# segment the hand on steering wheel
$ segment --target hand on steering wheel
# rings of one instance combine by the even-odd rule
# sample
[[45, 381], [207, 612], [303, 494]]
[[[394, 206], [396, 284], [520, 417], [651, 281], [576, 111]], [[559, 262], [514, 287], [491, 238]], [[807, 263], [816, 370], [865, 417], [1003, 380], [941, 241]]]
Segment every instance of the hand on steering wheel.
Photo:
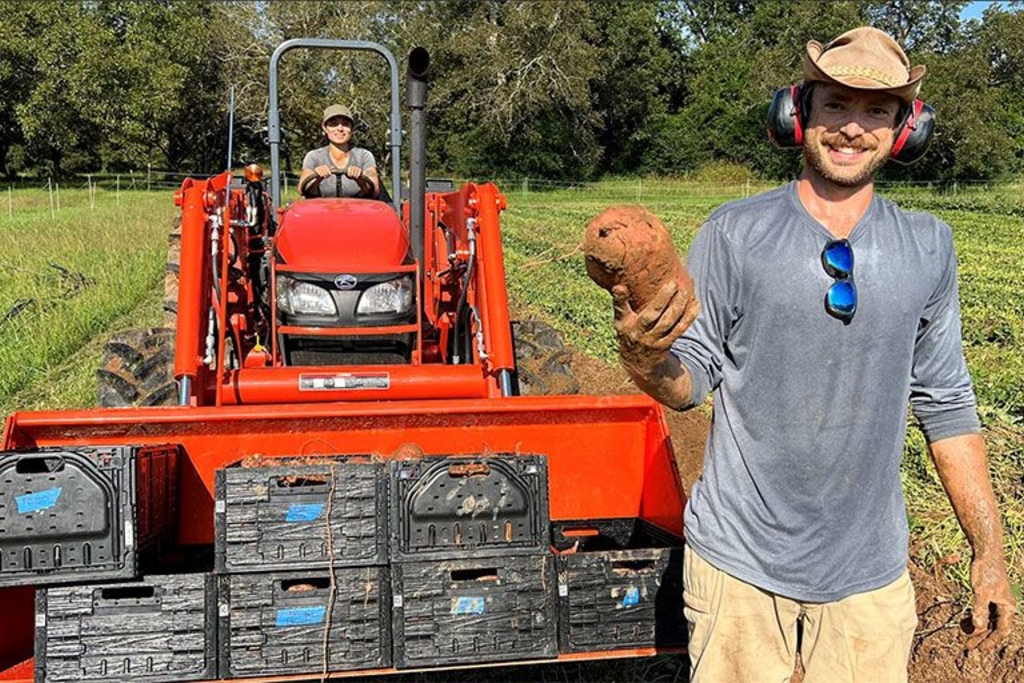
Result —
[[324, 164], [313, 168], [313, 175], [309, 176], [300, 190], [300, 194], [307, 198], [323, 197], [319, 190], [320, 182], [329, 177], [334, 176], [336, 180], [335, 197], [341, 197], [342, 179], [346, 177], [356, 181], [360, 186], [360, 196], [368, 196], [369, 194], [358, 181], [363, 175], [362, 169], [357, 166], [350, 166], [344, 169]]

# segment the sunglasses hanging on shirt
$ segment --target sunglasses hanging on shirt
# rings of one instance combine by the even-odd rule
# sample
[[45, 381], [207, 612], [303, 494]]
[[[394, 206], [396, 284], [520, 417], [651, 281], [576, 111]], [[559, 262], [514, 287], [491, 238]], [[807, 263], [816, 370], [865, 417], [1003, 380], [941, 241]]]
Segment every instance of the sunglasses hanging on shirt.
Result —
[[826, 244], [821, 254], [821, 260], [826, 273], [836, 281], [828, 289], [825, 296], [825, 308], [828, 313], [847, 324], [851, 322], [857, 309], [857, 290], [853, 280], [854, 255], [852, 247], [849, 241], [845, 239], [833, 240]]

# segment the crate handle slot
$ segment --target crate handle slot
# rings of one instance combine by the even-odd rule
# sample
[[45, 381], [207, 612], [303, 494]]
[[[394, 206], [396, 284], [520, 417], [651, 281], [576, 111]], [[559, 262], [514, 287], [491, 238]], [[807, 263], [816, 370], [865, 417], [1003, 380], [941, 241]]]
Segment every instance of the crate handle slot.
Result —
[[65, 460], [63, 456], [58, 456], [46, 455], [44, 456], [28, 456], [20, 458], [15, 465], [15, 472], [19, 474], [45, 474], [49, 473], [60, 472], [65, 469]]
[[451, 581], [498, 581], [498, 568], [481, 568], [479, 569], [473, 569], [451, 570]]
[[451, 464], [448, 468], [448, 474], [453, 477], [483, 476], [489, 474], [491, 469], [487, 463], [469, 463], [467, 464]]
[[276, 478], [276, 483], [279, 488], [304, 488], [322, 486], [326, 486], [328, 482], [326, 476], [308, 475], [288, 475]]
[[590, 537], [600, 536], [600, 532], [598, 529], [586, 527], [582, 527], [578, 528], [568, 528], [561, 530], [561, 535], [567, 538]]
[[117, 601], [118, 600], [140, 600], [151, 599], [156, 595], [156, 590], [154, 586], [127, 586], [123, 587], [118, 587], [101, 589], [101, 596], [103, 600]]
[[613, 561], [611, 564], [613, 570], [620, 570], [626, 572], [640, 572], [651, 569], [654, 565], [654, 560], [627, 560]]
[[323, 576], [321, 577], [310, 577], [295, 579], [281, 580], [281, 590], [284, 592], [297, 593], [319, 590], [329, 589], [330, 585], [330, 577]]

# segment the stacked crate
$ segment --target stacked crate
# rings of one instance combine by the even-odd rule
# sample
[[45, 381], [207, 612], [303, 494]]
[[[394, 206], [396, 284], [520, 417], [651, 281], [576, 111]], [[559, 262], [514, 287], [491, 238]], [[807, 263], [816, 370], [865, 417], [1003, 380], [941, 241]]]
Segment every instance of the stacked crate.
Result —
[[212, 574], [149, 575], [138, 581], [51, 587], [37, 592], [36, 609], [35, 678], [36, 682], [123, 681], [144, 681], [148, 683], [206, 680], [217, 677], [215, 601], [215, 587]]
[[380, 668], [391, 666], [390, 591], [387, 544], [387, 492], [383, 465], [364, 458], [328, 458], [316, 460], [267, 459], [252, 466], [236, 466], [217, 471], [215, 482], [215, 547], [219, 589], [220, 676], [234, 678]]
[[682, 539], [638, 518], [558, 522], [553, 525], [552, 545], [556, 553], [559, 605], [559, 647], [561, 652], [570, 653], [651, 647], [678, 648], [686, 644], [686, 623], [683, 612]]
[[555, 577], [549, 545], [550, 531], [546, 458], [535, 455], [494, 454], [483, 457], [434, 457], [390, 463], [391, 501], [391, 549], [394, 615], [395, 665], [400, 668], [544, 658], [557, 656], [557, 624], [555, 604]]
[[137, 578], [142, 562], [154, 558], [161, 546], [169, 540], [176, 526], [178, 452], [175, 446], [153, 447], [88, 447], [0, 453], [0, 587], [56, 584]]
[[216, 677], [213, 581], [210, 574], [142, 576], [159, 562], [172, 542], [177, 520], [178, 446], [120, 447], [83, 447], [0, 453], [0, 586], [36, 586], [35, 677], [37, 681], [187, 681]]

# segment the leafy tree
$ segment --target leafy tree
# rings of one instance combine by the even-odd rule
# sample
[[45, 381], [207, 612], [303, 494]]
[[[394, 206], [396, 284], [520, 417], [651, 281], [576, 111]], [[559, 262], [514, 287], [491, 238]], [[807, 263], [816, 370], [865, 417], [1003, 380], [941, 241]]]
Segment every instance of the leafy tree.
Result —
[[909, 52], [945, 53], [953, 49], [957, 43], [961, 30], [960, 14], [968, 4], [967, 0], [865, 0], [864, 9], [869, 24], [888, 33]]
[[82, 54], [82, 64], [93, 77], [87, 85], [97, 104], [90, 111], [101, 132], [103, 164], [109, 169], [126, 169], [145, 161], [174, 169], [210, 170], [223, 166], [226, 143], [224, 119], [226, 88], [219, 70], [218, 44], [214, 37], [214, 15], [211, 2], [165, 0], [143, 3], [120, 0], [107, 0], [88, 5], [87, 13], [99, 29], [97, 49]]
[[513, 173], [540, 174], [565, 178], [587, 177], [595, 172], [601, 151], [596, 135], [600, 120], [592, 108], [590, 82], [598, 73], [589, 3], [576, 0], [560, 3], [489, 0], [482, 2], [446, 0], [426, 4], [409, 19], [400, 44], [411, 45], [414, 40], [431, 50], [434, 75], [429, 109], [433, 142], [431, 146], [432, 165], [468, 175]]
[[11, 45], [20, 51], [20, 67], [24, 69], [21, 78], [30, 75], [30, 82], [21, 81], [23, 90], [13, 112], [24, 140], [26, 155], [41, 171], [59, 176], [63, 173], [97, 167], [100, 161], [95, 145], [101, 134], [90, 111], [97, 104], [91, 85], [93, 76], [81, 57], [90, 51], [96, 50], [101, 40], [97, 26], [90, 20], [84, 7], [77, 3], [34, 3], [25, 5], [10, 18], [21, 21], [15, 28], [19, 33]]
[[650, 163], [651, 148], [656, 132], [665, 119], [673, 93], [682, 87], [679, 76], [682, 70], [681, 52], [684, 42], [671, 23], [671, 11], [674, 4], [661, 0], [643, 0], [626, 3], [593, 3], [591, 11], [596, 32], [595, 43], [600, 71], [592, 80], [593, 105], [602, 120], [596, 137], [602, 149], [601, 170], [620, 174], [634, 172]]

